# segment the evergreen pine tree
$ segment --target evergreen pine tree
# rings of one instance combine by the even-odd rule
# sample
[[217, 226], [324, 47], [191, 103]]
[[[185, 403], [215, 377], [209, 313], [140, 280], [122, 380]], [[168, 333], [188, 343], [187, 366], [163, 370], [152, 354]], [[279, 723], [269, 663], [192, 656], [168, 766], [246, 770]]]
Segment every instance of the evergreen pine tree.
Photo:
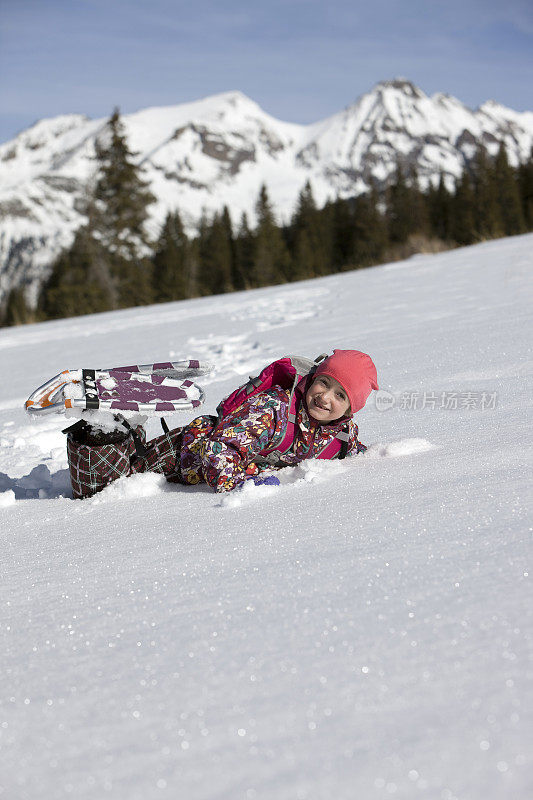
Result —
[[141, 169], [134, 161], [136, 154], [129, 150], [123, 126], [118, 109], [115, 109], [106, 126], [104, 131], [97, 139], [95, 145], [96, 158], [98, 163], [98, 176], [93, 195], [93, 221], [95, 230], [103, 246], [111, 252], [133, 259], [144, 253], [148, 244], [148, 239], [144, 226], [148, 216], [147, 207], [156, 200], [141, 175]]
[[7, 296], [3, 312], [0, 317], [0, 326], [15, 326], [24, 324], [34, 321], [34, 314], [26, 302], [24, 290], [22, 287], [11, 288]]
[[411, 229], [409, 234], [418, 234], [424, 236], [428, 236], [430, 231], [429, 209], [426, 195], [421, 191], [417, 169], [413, 167], [410, 173], [410, 177], [408, 183], [408, 197], [410, 224]]
[[310, 231], [303, 227], [297, 232], [293, 243], [292, 252], [292, 264], [290, 272], [291, 280], [297, 281], [315, 277], [315, 251], [313, 245], [313, 237]]
[[118, 287], [119, 307], [125, 308], [154, 303], [153, 272], [153, 264], [148, 257], [132, 260], [115, 255], [111, 258], [112, 272], [117, 277]]
[[51, 275], [42, 287], [38, 307], [45, 317], [57, 318], [149, 303], [153, 298], [151, 264], [148, 258], [148, 241], [144, 226], [147, 216], [147, 207], [154, 199], [134, 162], [134, 154], [129, 151], [118, 111], [116, 110], [95, 143], [98, 170], [93, 189], [89, 190], [85, 205], [89, 223], [78, 231], [70, 248], [62, 253], [53, 266]]
[[207, 294], [220, 294], [232, 291], [233, 257], [232, 259], [233, 240], [229, 215], [226, 209], [226, 215], [215, 214], [210, 225], [207, 224], [202, 242], [202, 265], [203, 287]]
[[255, 243], [251, 277], [253, 286], [266, 286], [278, 284], [287, 281], [290, 265], [290, 257], [281, 230], [276, 223], [265, 186], [263, 184], [256, 206], [256, 211], [258, 222], [255, 234]]
[[183, 299], [188, 296], [188, 278], [187, 271], [190, 258], [189, 247], [189, 241], [184, 231], [179, 212], [168, 213], [157, 244], [153, 261], [154, 267], [154, 294], [156, 302], [165, 302]]
[[474, 194], [469, 176], [465, 169], [460, 179], [456, 184], [456, 188], [451, 202], [452, 214], [451, 231], [452, 239], [460, 245], [466, 245], [471, 244], [474, 240]]
[[478, 239], [487, 239], [503, 235], [503, 227], [497, 193], [497, 187], [492, 163], [483, 144], [479, 144], [471, 166], [473, 183], [474, 199], [474, 228]]
[[326, 219], [326, 223], [331, 239], [331, 255], [332, 271], [339, 271], [353, 264], [353, 255], [355, 247], [355, 229], [353, 209], [353, 203], [346, 199], [337, 198], [334, 202], [326, 204], [322, 212]]
[[308, 180], [299, 195], [297, 207], [288, 231], [288, 236], [292, 259], [291, 279], [295, 280], [320, 276], [326, 274], [330, 271], [331, 247], [324, 215], [318, 211], [312, 192], [311, 184]]
[[412, 193], [408, 185], [402, 169], [398, 162], [395, 175], [393, 180], [389, 186], [387, 195], [387, 213], [388, 233], [389, 239], [392, 244], [403, 244], [414, 230], [412, 207]]
[[233, 281], [234, 286], [236, 290], [247, 289], [251, 287], [251, 277], [253, 265], [254, 251], [255, 247], [253, 234], [249, 227], [247, 215], [243, 213], [235, 241], [235, 255]]
[[110, 285], [110, 275], [107, 268], [107, 254], [99, 243], [89, 233], [85, 226], [77, 232], [72, 246], [61, 254], [54, 264], [50, 275], [41, 288], [38, 304], [38, 308], [45, 318], [54, 319], [75, 316], [112, 309]]
[[193, 255], [196, 267], [196, 270], [191, 282], [194, 287], [194, 294], [203, 295], [211, 293], [210, 286], [210, 278], [208, 266], [210, 253], [210, 240], [209, 242], [211, 224], [208, 219], [205, 209], [203, 209], [198, 225], [198, 233], [193, 243]]
[[374, 185], [370, 191], [357, 197], [354, 203], [354, 211], [353, 263], [357, 267], [364, 267], [378, 263], [384, 254], [387, 243], [387, 228], [385, 218], [379, 210], [379, 199], [377, 190]]
[[148, 216], [147, 207], [156, 200], [142, 177], [140, 168], [135, 162], [135, 155], [129, 149], [118, 109], [115, 109], [103, 132], [98, 138], [95, 145], [98, 175], [89, 208], [90, 229], [92, 234], [109, 254], [108, 269], [114, 280], [115, 292], [111, 299], [113, 305], [126, 306], [150, 303], [153, 298], [151, 264], [147, 257], [149, 250], [149, 241], [144, 227]]
[[452, 214], [452, 196], [446, 186], [443, 173], [441, 172], [437, 189], [432, 186], [428, 187], [427, 198], [431, 234], [445, 242], [451, 240]]
[[525, 226], [518, 182], [514, 171], [509, 164], [505, 147], [502, 141], [494, 163], [494, 178], [497, 189], [497, 199], [503, 232], [507, 236], [525, 232]]
[[233, 291], [237, 288], [238, 280], [236, 265], [236, 257], [237, 259], [235, 238], [233, 230], [233, 225], [228, 207], [224, 205], [221, 217], [221, 225], [224, 232], [225, 238], [229, 252], [230, 271], [228, 281], [229, 291]]
[[202, 295], [201, 274], [201, 266], [199, 253], [198, 238], [189, 240], [186, 274], [187, 275], [186, 298], [192, 298]]
[[533, 146], [532, 148], [529, 159], [518, 168], [518, 182], [520, 193], [524, 221], [527, 231], [533, 230]]

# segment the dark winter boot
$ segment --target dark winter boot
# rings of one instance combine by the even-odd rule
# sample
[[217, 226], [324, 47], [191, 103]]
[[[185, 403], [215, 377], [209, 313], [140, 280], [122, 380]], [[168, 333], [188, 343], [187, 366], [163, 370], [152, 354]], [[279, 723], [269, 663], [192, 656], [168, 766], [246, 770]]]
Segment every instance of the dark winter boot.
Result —
[[143, 471], [143, 458], [146, 452], [145, 443], [145, 430], [140, 426], [134, 429], [124, 419], [117, 419], [127, 431], [117, 430], [107, 433], [93, 427], [82, 419], [64, 431], [68, 434], [67, 441], [67, 451], [70, 475], [74, 498], [84, 498], [92, 496], [120, 477], [129, 475], [134, 471]]
[[126, 440], [130, 434], [131, 429], [124, 432], [117, 430], [106, 432], [92, 426], [84, 420], [80, 420], [75, 423], [61, 432], [68, 434], [76, 444], [94, 446], [98, 446], [106, 444], [113, 444], [122, 442]]

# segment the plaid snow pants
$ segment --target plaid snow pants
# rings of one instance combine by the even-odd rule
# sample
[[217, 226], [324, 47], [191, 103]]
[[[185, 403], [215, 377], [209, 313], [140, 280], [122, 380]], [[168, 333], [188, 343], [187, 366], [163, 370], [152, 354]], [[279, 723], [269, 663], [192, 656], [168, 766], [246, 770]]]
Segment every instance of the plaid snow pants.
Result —
[[[131, 434], [122, 442], [114, 444], [107, 444], [96, 446], [78, 443], [70, 432], [67, 439], [67, 451], [70, 476], [74, 499], [80, 499], [90, 497], [103, 489], [118, 478], [136, 473], [152, 471], [164, 474], [170, 482], [183, 483], [180, 472], [180, 454], [182, 429], [178, 428], [153, 439], [146, 445], [147, 453], [142, 457], [137, 456], [135, 445]], [[146, 441], [146, 433], [140, 425], [136, 431], [144, 445]]]

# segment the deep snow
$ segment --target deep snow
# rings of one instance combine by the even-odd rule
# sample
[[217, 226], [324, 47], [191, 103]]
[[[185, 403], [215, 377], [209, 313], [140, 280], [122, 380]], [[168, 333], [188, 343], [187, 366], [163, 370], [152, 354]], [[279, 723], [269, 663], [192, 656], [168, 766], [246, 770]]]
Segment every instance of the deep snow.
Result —
[[[144, 800], [167, 797], [194, 800], [372, 800], [388, 797], [430, 800], [525, 800], [533, 795], [531, 658], [532, 610], [529, 583], [531, 544], [532, 234], [299, 284], [0, 331], [0, 518], [3, 573], [1, 587], [0, 797]], [[341, 462], [312, 462], [281, 472], [282, 485], [217, 496], [205, 487], [175, 487], [153, 473], [123, 480], [89, 501], [69, 500], [62, 418], [31, 422], [21, 406], [34, 387], [62, 369], [195, 357], [216, 364], [216, 374], [201, 382], [207, 392], [206, 412], [252, 371], [286, 352], [312, 356], [335, 347], [356, 347], [374, 356], [383, 393], [357, 415], [361, 438], [369, 453]], [[175, 425], [193, 418], [188, 413], [167, 418]], [[149, 435], [159, 432], [158, 422], [150, 420]]]

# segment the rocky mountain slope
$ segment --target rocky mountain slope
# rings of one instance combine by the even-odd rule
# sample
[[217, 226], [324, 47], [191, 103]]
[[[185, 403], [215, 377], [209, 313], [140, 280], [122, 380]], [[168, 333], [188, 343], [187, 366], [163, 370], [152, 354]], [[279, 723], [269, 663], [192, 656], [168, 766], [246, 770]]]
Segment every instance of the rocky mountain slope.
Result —
[[[263, 182], [281, 219], [289, 219], [301, 187], [310, 179], [316, 199], [321, 204], [336, 196], [348, 196], [364, 192], [371, 178], [383, 184], [394, 170], [398, 157], [408, 164], [416, 164], [422, 185], [444, 173], [451, 185], [471, 157], [479, 140], [494, 154], [503, 139], [513, 164], [528, 157], [533, 143], [533, 112], [519, 113], [490, 101], [473, 111], [451, 96], [440, 94], [429, 97], [407, 80], [381, 82], [344, 110], [323, 121], [307, 126], [282, 122], [265, 113], [255, 102], [236, 91], [177, 106], [146, 109], [123, 117], [130, 148], [136, 152], [158, 201], [151, 207], [150, 230], [155, 237], [167, 211], [178, 209], [190, 231], [204, 211], [211, 213], [227, 205], [236, 224], [244, 211], [253, 221], [255, 200]], [[94, 144], [107, 119], [91, 120], [82, 115], [67, 115], [40, 121], [0, 147], [0, 298], [13, 286], [25, 284], [31, 302], [54, 257], [72, 240], [75, 230], [84, 222], [81, 201], [85, 187], [95, 174]]]

